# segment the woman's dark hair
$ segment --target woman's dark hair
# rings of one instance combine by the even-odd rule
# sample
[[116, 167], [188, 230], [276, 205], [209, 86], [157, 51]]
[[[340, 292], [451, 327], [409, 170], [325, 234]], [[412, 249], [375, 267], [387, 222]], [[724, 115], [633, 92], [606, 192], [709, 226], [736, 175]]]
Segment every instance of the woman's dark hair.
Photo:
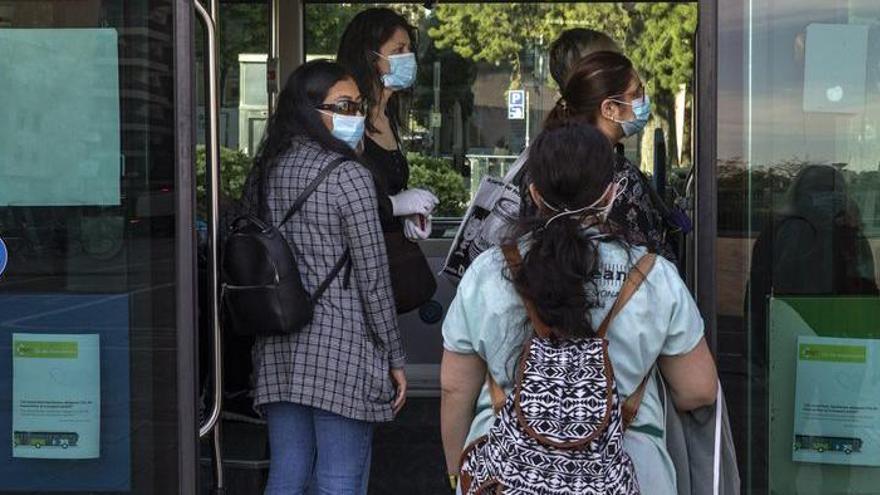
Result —
[[583, 120], [595, 126], [602, 102], [611, 97], [623, 95], [637, 76], [632, 63], [625, 55], [610, 51], [599, 51], [582, 58], [572, 67], [565, 84], [561, 91], [561, 98], [547, 118], [546, 125], [569, 119]]
[[[542, 204], [540, 218], [522, 220], [521, 229], [533, 232], [533, 242], [518, 271], [509, 275], [519, 294], [533, 302], [541, 319], [561, 337], [581, 338], [595, 336], [595, 329], [589, 320], [589, 310], [598, 304], [598, 291], [593, 277], [598, 261], [596, 242], [584, 235], [584, 219], [586, 214], [565, 216], [548, 223], [548, 218], [555, 214]], [[607, 137], [593, 126], [573, 121], [565, 121], [544, 130], [530, 147], [527, 164], [533, 184], [546, 204], [560, 210], [576, 210], [593, 204], [605, 193], [613, 177], [614, 155]]]
[[352, 76], [340, 65], [328, 60], [315, 60], [304, 64], [295, 70], [288, 79], [278, 98], [275, 111], [269, 119], [265, 134], [258, 149], [255, 162], [257, 167], [269, 167], [279, 155], [289, 148], [294, 138], [301, 136], [310, 138], [329, 151], [333, 151], [353, 160], [357, 160], [355, 153], [346, 143], [335, 138], [325, 125], [316, 107], [322, 104], [332, 86]]
[[[402, 16], [389, 8], [371, 8], [360, 13], [353, 18], [344, 31], [337, 54], [337, 61], [351, 72], [368, 107], [373, 108], [378, 102], [378, 97], [384, 89], [382, 77], [377, 67], [379, 48], [391, 38], [398, 29], [405, 30], [411, 39], [411, 51], [416, 52], [416, 29]], [[388, 102], [387, 112], [394, 124], [398, 125], [399, 92], [396, 92]], [[365, 125], [369, 131], [376, 132], [369, 114]]]
[[552, 43], [549, 49], [549, 67], [551, 75], [559, 87], [563, 88], [571, 69], [577, 61], [594, 52], [603, 51], [621, 52], [619, 48], [613, 39], [604, 33], [595, 30], [584, 28], [574, 28], [565, 31]]

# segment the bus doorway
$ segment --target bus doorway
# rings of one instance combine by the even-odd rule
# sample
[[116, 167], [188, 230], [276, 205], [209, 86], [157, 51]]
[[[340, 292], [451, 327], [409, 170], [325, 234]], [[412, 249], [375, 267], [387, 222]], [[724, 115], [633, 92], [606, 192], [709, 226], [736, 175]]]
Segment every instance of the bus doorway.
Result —
[[[462, 219], [484, 176], [502, 177], [539, 129], [558, 97], [558, 88], [551, 78], [548, 46], [565, 29], [588, 28], [606, 33], [633, 59], [645, 81], [656, 115], [644, 132], [625, 140], [622, 152], [645, 173], [668, 204], [681, 206], [692, 218], [697, 176], [697, 118], [699, 94], [696, 45], [699, 10], [696, 2], [485, 2], [372, 3], [356, 2], [235, 2], [221, 2], [219, 19], [221, 102], [222, 184], [224, 194], [234, 201], [256, 150], [280, 84], [300, 62], [321, 58], [334, 58], [344, 27], [360, 10], [385, 5], [405, 15], [418, 30], [419, 77], [401, 112], [403, 145], [411, 166], [410, 186], [441, 191], [431, 237], [421, 244], [435, 273], [440, 273]], [[444, 313], [455, 293], [455, 281], [438, 274], [438, 290], [430, 304], [399, 318], [408, 358], [407, 373], [410, 384], [408, 404], [395, 422], [379, 427], [376, 436], [369, 493], [448, 493], [439, 428], [439, 365], [442, 349], [440, 330]], [[225, 400], [222, 424], [222, 455], [227, 493], [254, 493], [262, 489], [269, 461], [264, 422], [250, 410], [248, 342], [226, 341], [224, 362]], [[695, 237], [693, 232], [678, 239], [680, 270], [694, 288], [698, 286]], [[212, 445], [203, 443], [203, 485], [206, 489], [217, 482], [211, 470]], [[521, 95], [522, 106], [514, 108], [512, 94]]]

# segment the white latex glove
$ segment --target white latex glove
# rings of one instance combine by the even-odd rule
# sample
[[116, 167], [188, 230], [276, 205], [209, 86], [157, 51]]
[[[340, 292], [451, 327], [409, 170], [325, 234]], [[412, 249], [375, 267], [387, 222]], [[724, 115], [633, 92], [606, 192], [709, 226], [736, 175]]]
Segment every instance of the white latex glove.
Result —
[[439, 203], [439, 199], [432, 193], [426, 190], [420, 189], [408, 189], [390, 197], [393, 209], [393, 215], [397, 217], [419, 214], [428, 216]]
[[[415, 241], [428, 239], [432, 230], [431, 216], [417, 215], [406, 216], [404, 219], [404, 235], [411, 241]], [[424, 222], [424, 228], [422, 228], [422, 222]]]

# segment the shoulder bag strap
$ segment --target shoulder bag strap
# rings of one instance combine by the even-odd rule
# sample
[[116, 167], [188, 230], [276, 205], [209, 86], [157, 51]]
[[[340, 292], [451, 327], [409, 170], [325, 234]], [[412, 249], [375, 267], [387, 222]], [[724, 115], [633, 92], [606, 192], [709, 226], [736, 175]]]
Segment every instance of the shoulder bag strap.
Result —
[[280, 223], [279, 228], [288, 222], [291, 217], [299, 211], [305, 203], [308, 198], [313, 194], [319, 185], [340, 165], [349, 159], [345, 157], [341, 157], [334, 160], [323, 169], [314, 180], [309, 183], [301, 194], [297, 198], [289, 209]]

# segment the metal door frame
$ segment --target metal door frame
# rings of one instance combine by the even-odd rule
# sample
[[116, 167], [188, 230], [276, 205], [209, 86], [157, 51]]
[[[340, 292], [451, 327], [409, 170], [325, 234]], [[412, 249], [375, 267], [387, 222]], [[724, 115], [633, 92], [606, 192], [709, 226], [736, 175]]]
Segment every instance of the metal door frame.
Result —
[[705, 323], [707, 344], [717, 358], [717, 309], [716, 262], [717, 218], [717, 65], [718, 0], [698, 0], [698, 27], [696, 51], [696, 79], [695, 83], [696, 123], [694, 130], [696, 137], [696, 194], [694, 200], [695, 209], [694, 258], [691, 268], [695, 282], [694, 293]]
[[176, 250], [175, 257], [177, 273], [177, 373], [179, 494], [195, 494], [198, 490], [198, 398], [197, 313], [196, 273], [197, 269], [194, 216], [195, 208], [195, 154], [196, 82], [194, 74], [193, 9], [192, 0], [174, 0], [174, 78], [176, 146]]

